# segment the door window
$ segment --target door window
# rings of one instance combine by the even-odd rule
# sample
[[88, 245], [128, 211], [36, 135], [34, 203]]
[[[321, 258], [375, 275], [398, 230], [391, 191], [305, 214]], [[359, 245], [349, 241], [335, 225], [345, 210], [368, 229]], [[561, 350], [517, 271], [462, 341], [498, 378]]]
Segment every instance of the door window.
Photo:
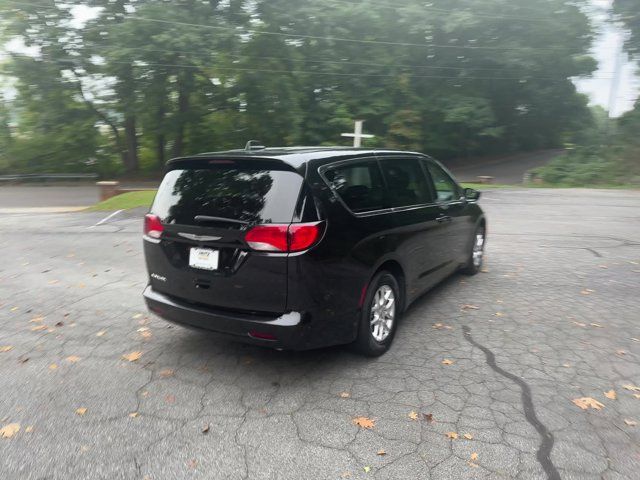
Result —
[[387, 158], [380, 161], [384, 177], [386, 181], [387, 185], [390, 203], [394, 207], [400, 207], [430, 203], [433, 201], [426, 176], [417, 158]]
[[436, 164], [427, 160], [426, 164], [434, 185], [437, 196], [437, 200], [440, 202], [450, 202], [459, 198], [459, 194], [457, 185], [445, 171]]
[[332, 189], [352, 211], [359, 213], [383, 209], [384, 207], [384, 188], [379, 168], [376, 161], [364, 161], [362, 162], [345, 164], [331, 168], [324, 173], [326, 179]]

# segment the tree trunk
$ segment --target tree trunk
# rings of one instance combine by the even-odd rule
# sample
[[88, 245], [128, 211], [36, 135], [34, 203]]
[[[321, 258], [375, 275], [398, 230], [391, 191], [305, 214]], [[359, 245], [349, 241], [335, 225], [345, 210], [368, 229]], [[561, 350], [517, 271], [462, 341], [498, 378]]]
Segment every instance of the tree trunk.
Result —
[[128, 114], [130, 115], [125, 116], [125, 123], [124, 121], [125, 131], [126, 157], [124, 164], [125, 164], [125, 172], [129, 173], [137, 171], [139, 167], [138, 152], [138, 145], [136, 131], [136, 119], [134, 115]]
[[188, 120], [189, 98], [193, 85], [193, 73], [190, 71], [185, 71], [183, 75], [178, 78], [178, 110], [176, 116], [176, 129], [172, 155], [174, 158], [183, 155], [185, 126]]
[[165, 137], [163, 133], [159, 133], [156, 137], [156, 153], [158, 165], [160, 167], [164, 167], [165, 161]]

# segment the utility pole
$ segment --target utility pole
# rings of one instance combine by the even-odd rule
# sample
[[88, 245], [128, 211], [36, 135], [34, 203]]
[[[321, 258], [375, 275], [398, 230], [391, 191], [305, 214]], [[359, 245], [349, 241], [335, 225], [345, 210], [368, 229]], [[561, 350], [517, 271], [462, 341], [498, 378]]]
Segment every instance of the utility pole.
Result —
[[619, 34], [615, 50], [615, 58], [613, 76], [611, 80], [610, 92], [608, 106], [608, 118], [613, 118], [617, 104], [618, 93], [619, 89], [621, 76], [623, 55], [623, 39], [621, 34]]

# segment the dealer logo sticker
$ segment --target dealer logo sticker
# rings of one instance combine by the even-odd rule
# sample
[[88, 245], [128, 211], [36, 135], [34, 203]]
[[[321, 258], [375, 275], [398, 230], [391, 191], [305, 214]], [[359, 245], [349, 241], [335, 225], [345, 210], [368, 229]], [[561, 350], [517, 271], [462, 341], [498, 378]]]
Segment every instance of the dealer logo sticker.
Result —
[[151, 273], [151, 277], [159, 281], [166, 282], [166, 277], [159, 275], [155, 273]]

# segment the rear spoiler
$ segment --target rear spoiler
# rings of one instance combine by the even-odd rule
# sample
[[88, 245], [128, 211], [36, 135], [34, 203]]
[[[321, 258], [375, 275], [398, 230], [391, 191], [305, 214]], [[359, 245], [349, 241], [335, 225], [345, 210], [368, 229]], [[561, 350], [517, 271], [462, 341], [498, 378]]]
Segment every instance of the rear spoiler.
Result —
[[226, 167], [230, 168], [235, 167], [240, 169], [255, 170], [280, 170], [296, 172], [304, 176], [305, 165], [301, 166], [302, 172], [285, 161], [271, 157], [263, 157], [251, 155], [243, 156], [238, 156], [234, 155], [228, 156], [214, 156], [198, 155], [196, 156], [180, 157], [172, 159], [167, 162], [165, 172], [177, 169], [190, 168], [207, 168]]

